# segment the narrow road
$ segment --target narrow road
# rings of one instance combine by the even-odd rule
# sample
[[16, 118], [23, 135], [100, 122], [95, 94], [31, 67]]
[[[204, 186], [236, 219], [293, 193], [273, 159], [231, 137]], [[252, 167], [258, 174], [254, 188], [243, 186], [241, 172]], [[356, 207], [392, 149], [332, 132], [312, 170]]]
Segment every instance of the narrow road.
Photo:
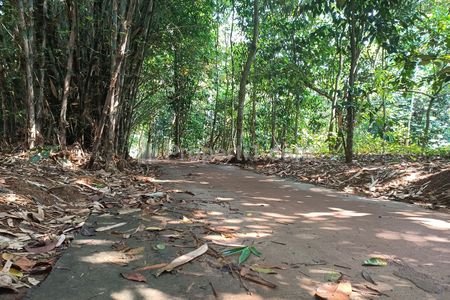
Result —
[[[155, 279], [151, 274], [146, 284], [125, 281], [118, 276], [101, 277], [102, 272], [111, 272], [111, 267], [103, 269], [85, 266], [66, 275], [64, 270], [56, 269], [41, 287], [34, 290], [29, 294], [28, 299], [46, 299], [50, 290], [56, 298], [65, 292], [66, 297], [58, 299], [86, 299], [82, 297], [67, 297], [67, 291], [71, 289], [73, 294], [80, 285], [93, 294], [93, 299], [214, 299], [209, 283], [213, 285], [219, 299], [313, 299], [314, 291], [330, 272], [341, 272], [353, 285], [352, 299], [450, 299], [450, 220], [449, 215], [401, 203], [360, 198], [319, 187], [270, 176], [261, 175], [232, 166], [224, 166], [193, 162], [166, 162], [153, 162], [161, 167], [163, 175], [157, 181], [167, 188], [191, 191], [195, 195], [177, 194], [176, 198], [182, 205], [194, 205], [198, 218], [206, 219], [210, 226], [227, 226], [236, 232], [225, 237], [221, 234], [206, 234], [201, 238], [222, 243], [253, 243], [262, 254], [262, 258], [251, 257], [247, 263], [283, 267], [274, 275], [263, 274], [262, 277], [276, 284], [278, 288], [272, 289], [253, 283], [247, 283], [251, 296], [240, 286], [239, 281], [229, 275], [205, 270], [207, 264], [203, 260], [196, 272], [166, 274]], [[89, 247], [85, 246], [80, 249], [71, 247], [58, 263], [63, 265], [80, 264], [80, 256], [85, 254]], [[387, 258], [392, 262], [386, 267], [365, 267], [361, 265], [364, 260], [374, 256]], [[364, 269], [378, 285], [370, 284], [362, 278], [361, 273]], [[382, 293], [377, 296], [371, 295], [367, 286]], [[191, 267], [200, 263], [193, 262], [184, 268], [189, 271]], [[119, 222], [131, 216], [120, 216]], [[69, 279], [71, 287], [63, 286]], [[101, 279], [111, 281], [106, 286]], [[110, 293], [109, 286], [116, 292]]]

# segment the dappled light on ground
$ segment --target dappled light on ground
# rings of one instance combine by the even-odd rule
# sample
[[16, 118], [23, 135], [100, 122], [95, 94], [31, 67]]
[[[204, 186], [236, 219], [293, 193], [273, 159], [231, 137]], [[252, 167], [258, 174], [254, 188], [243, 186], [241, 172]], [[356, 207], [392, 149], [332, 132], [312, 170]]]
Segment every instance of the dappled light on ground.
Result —
[[259, 196], [254, 196], [249, 198], [252, 198], [250, 199], [260, 200], [269, 201], [280, 202], [289, 201], [287, 200], [286, 200], [278, 198], [263, 197]]
[[429, 242], [446, 243], [450, 243], [450, 239], [436, 236], [424, 235], [417, 232], [399, 232], [384, 230], [376, 234], [376, 237], [391, 240], [402, 240], [413, 243], [419, 246], [429, 245], [428, 241]]
[[111, 299], [118, 300], [133, 300], [150, 299], [155, 300], [176, 299], [183, 299], [180, 297], [174, 297], [159, 290], [158, 289], [150, 288], [144, 285], [139, 285], [131, 289], [125, 289], [121, 291], [111, 293], [110, 295]]
[[450, 230], [450, 223], [446, 221], [435, 219], [429, 218], [409, 217], [406, 219], [412, 220], [419, 224], [423, 225], [430, 229], [441, 230]]
[[76, 240], [72, 243], [75, 245], [94, 245], [92, 246], [99, 245], [112, 245], [114, 241], [102, 239], [82, 239], [80, 240]]
[[[369, 299], [377, 294], [366, 287], [370, 287], [395, 299], [414, 299], [402, 296], [419, 295], [423, 300], [428, 293], [418, 290], [413, 283], [392, 275], [398, 268], [397, 263], [411, 263], [421, 271], [432, 274], [444, 266], [450, 265], [450, 240], [445, 230], [448, 222], [431, 212], [415, 209], [402, 204], [376, 201], [369, 201], [348, 197], [344, 201], [338, 193], [312, 191], [311, 187], [283, 180], [261, 183], [264, 177], [235, 169], [205, 166], [195, 172], [189, 168], [184, 169], [177, 164], [169, 163], [170, 171], [163, 179], [172, 178], [168, 186], [177, 193], [162, 197], [162, 203], [154, 203], [128, 216], [127, 225], [93, 237], [85, 237], [72, 245], [84, 254], [78, 254], [78, 261], [104, 277], [112, 275], [111, 280], [126, 280], [120, 277], [121, 272], [133, 272], [143, 267], [167, 263], [207, 243], [209, 248], [207, 253], [158, 277], [153, 276], [157, 270], [139, 271], [148, 282], [144, 284], [129, 281], [108, 291], [111, 299], [214, 299], [214, 291], [223, 299], [309, 299], [332, 272], [341, 274], [352, 283], [353, 290], [352, 299]], [[262, 255], [250, 254], [242, 264], [237, 265], [241, 254], [220, 257], [223, 251], [242, 246], [254, 246]], [[277, 286], [274, 290], [263, 284], [246, 279], [236, 272], [246, 268], [255, 276]], [[108, 226], [119, 222], [121, 217], [114, 213], [97, 217], [97, 226]], [[390, 262], [386, 267], [363, 267], [362, 262], [371, 257], [382, 257]], [[361, 276], [362, 269], [369, 272], [378, 285], [370, 284]], [[124, 234], [136, 231], [141, 225], [143, 229], [130, 239], [124, 239]], [[266, 268], [270, 273], [257, 273], [258, 268]], [[195, 177], [190, 183], [183, 182], [184, 177]], [[96, 280], [96, 275], [86, 274], [90, 280]], [[77, 279], [83, 272], [73, 271]], [[202, 184], [208, 176], [209, 185]]]
[[80, 259], [81, 261], [93, 264], [102, 264], [109, 263], [121, 265], [125, 265], [129, 263], [130, 261], [142, 259], [142, 255], [127, 255], [123, 253], [116, 251], [101, 251], [101, 252], [90, 254], [92, 255], [81, 257]]
[[362, 213], [350, 210], [345, 210], [337, 208], [328, 208], [332, 211], [330, 212], [320, 212], [300, 213], [296, 213], [296, 215], [302, 216], [310, 220], [315, 221], [324, 221], [328, 219], [325, 217], [330, 217], [343, 219], [357, 217], [362, 217], [372, 215], [369, 213]]

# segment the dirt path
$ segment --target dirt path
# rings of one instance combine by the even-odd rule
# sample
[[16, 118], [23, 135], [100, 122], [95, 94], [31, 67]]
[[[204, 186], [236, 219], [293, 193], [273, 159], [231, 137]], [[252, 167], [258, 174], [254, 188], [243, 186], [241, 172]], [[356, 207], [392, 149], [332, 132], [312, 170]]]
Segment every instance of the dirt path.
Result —
[[[167, 188], [192, 191], [194, 196], [178, 192], [172, 199], [173, 210], [170, 216], [157, 216], [147, 219], [132, 214], [92, 216], [90, 222], [96, 226], [127, 221], [122, 230], [134, 228], [143, 222], [167, 222], [173, 226], [190, 226], [189, 232], [202, 239], [224, 243], [252, 243], [263, 254], [260, 259], [252, 255], [245, 265], [259, 264], [283, 267], [273, 275], [262, 274], [262, 277], [276, 284], [277, 288], [273, 289], [245, 281], [244, 285], [252, 292], [251, 296], [227, 270], [217, 268], [216, 259], [206, 255], [172, 273], [164, 274], [156, 278], [150, 272], [144, 273], [147, 283], [139, 283], [125, 280], [118, 275], [140, 266], [167, 261], [196, 247], [192, 241], [171, 238], [163, 234], [146, 237], [131, 238], [127, 241], [130, 247], [145, 246], [145, 252], [141, 257], [129, 261], [127, 265], [113, 264], [104, 257], [111, 251], [111, 245], [121, 239], [110, 234], [98, 232], [94, 237], [79, 237], [62, 257], [49, 277], [39, 288], [30, 291], [29, 299], [215, 299], [213, 288], [220, 299], [311, 299], [317, 287], [330, 272], [341, 272], [353, 285], [352, 299], [372, 299], [377, 290], [384, 294], [376, 297], [395, 299], [450, 299], [450, 216], [401, 203], [362, 199], [340, 193], [271, 176], [264, 176], [230, 166], [222, 166], [188, 162], [158, 162], [164, 175], [157, 181]], [[384, 267], [362, 267], [361, 262], [372, 256], [382, 256], [390, 259], [391, 263]], [[161, 239], [169, 245], [165, 251], [155, 251], [153, 245]], [[363, 270], [369, 273], [377, 285], [370, 284], [360, 276]], [[197, 232], [198, 224], [207, 224], [211, 230]], [[183, 216], [193, 220], [192, 224], [177, 223]], [[226, 226], [232, 232], [220, 234], [219, 226]], [[211, 247], [222, 248], [211, 243]]]

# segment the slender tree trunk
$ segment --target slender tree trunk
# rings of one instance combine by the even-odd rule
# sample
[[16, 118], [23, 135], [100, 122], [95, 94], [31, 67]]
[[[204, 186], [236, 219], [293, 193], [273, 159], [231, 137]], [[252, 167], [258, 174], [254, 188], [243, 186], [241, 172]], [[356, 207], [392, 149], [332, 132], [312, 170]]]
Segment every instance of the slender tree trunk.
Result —
[[235, 109], [234, 105], [235, 101], [235, 76], [234, 53], [234, 49], [233, 34], [234, 30], [235, 8], [235, 0], [232, 0], [232, 13], [230, 33], [230, 48], [231, 70], [231, 93], [230, 102], [231, 106], [230, 115], [230, 123], [230, 140], [233, 148], [236, 153], [236, 146], [234, 136], [235, 138], [235, 128], [234, 113]]
[[145, 159], [149, 159], [151, 157], [152, 149], [152, 136], [153, 130], [152, 132], [153, 122], [153, 118], [150, 118], [150, 120], [148, 124], [147, 138], [146, 142], [146, 146], [144, 156]]
[[[35, 102], [34, 84], [33, 80], [34, 68], [34, 60], [33, 45], [34, 41], [33, 32], [34, 28], [32, 19], [33, 17], [34, 5], [32, 0], [28, 0], [28, 7], [25, 8], [23, 0], [16, 0], [16, 3], [19, 9], [19, 25], [22, 36], [23, 47], [25, 59], [26, 83], [26, 95], [27, 117], [27, 145], [29, 149], [33, 149], [35, 147], [36, 137], [36, 129]], [[30, 17], [27, 25], [26, 16]]]
[[142, 144], [142, 138], [144, 134], [144, 130], [140, 129], [142, 130], [139, 130], [138, 146], [138, 150], [136, 158], [140, 158], [142, 155], [142, 149], [141, 151], [142, 147], [141, 148]]
[[429, 140], [430, 124], [431, 124], [430, 120], [431, 116], [432, 107], [436, 98], [436, 94], [431, 97], [430, 98], [426, 112], [426, 119], [424, 131], [423, 142], [423, 147], [424, 147], [428, 146]]
[[46, 63], [46, 58], [47, 36], [47, 10], [48, 12], [47, 0], [42, 0], [42, 20], [41, 31], [42, 37], [40, 53], [39, 79], [39, 89], [38, 96], [36, 100], [36, 123], [37, 145], [42, 146], [44, 142], [43, 130], [44, 114], [44, 95], [45, 80], [46, 70], [45, 71]]
[[329, 151], [333, 153], [334, 146], [335, 148], [336, 141], [333, 137], [334, 133], [334, 126], [337, 113], [338, 90], [340, 77], [341, 76], [343, 59], [342, 52], [339, 45], [340, 45], [340, 37], [336, 37], [337, 49], [339, 58], [338, 67], [337, 73], [335, 78], [333, 94], [332, 93], [331, 111], [329, 124], [328, 131], [327, 139], [329, 147]]
[[215, 133], [215, 129], [217, 121], [218, 110], [219, 100], [219, 93], [220, 89], [219, 82], [219, 53], [218, 49], [219, 43], [219, 20], [217, 20], [216, 36], [215, 51], [215, 58], [216, 78], [215, 82], [216, 88], [216, 94], [214, 108], [213, 116], [213, 120], [211, 128], [210, 138], [209, 141], [209, 145], [211, 152], [214, 152], [215, 141], [214, 137]]
[[298, 145], [299, 131], [299, 124], [300, 106], [300, 97], [298, 91], [296, 91], [296, 93], [295, 98], [296, 96], [295, 103], [295, 111], [294, 130], [294, 141], [296, 147]]
[[176, 149], [177, 152], [181, 152], [181, 145], [180, 126], [180, 117], [179, 113], [176, 113], [175, 117], [174, 130], [174, 142]]
[[[294, 132], [295, 154], [297, 149], [299, 134], [298, 128], [299, 126], [300, 102], [300, 92], [298, 88], [298, 86], [295, 90], [295, 105], [294, 126], [293, 130]], [[298, 64], [297, 57], [297, 45], [295, 37], [297, 30], [296, 22], [294, 22], [294, 26], [292, 28], [293, 30], [291, 34], [291, 52], [292, 54], [293, 62], [296, 66]], [[296, 16], [295, 21], [298, 20]]]
[[405, 146], [409, 146], [410, 142], [411, 130], [412, 121], [414, 110], [414, 104], [415, 100], [414, 95], [415, 94], [411, 93], [411, 99], [409, 108], [409, 112], [408, 119], [406, 136], [405, 141]]
[[271, 108], [272, 112], [271, 113], [271, 141], [270, 148], [273, 149], [275, 148], [276, 144], [276, 102], [277, 100], [275, 95], [272, 95], [272, 99]]
[[179, 58], [179, 54], [176, 46], [174, 49], [173, 71], [173, 75], [174, 95], [172, 101], [174, 101], [175, 111], [174, 128], [174, 132], [173, 141], [177, 152], [181, 152], [181, 109], [182, 111], [181, 104], [181, 100], [182, 102], [180, 91], [180, 75], [178, 62]]
[[[382, 132], [382, 155], [386, 154], [385, 153], [386, 140], [385, 142], [386, 134], [386, 96], [385, 87], [383, 83], [381, 96], [382, 100], [382, 115], [383, 119]], [[385, 55], [385, 51], [386, 50], [382, 49], [382, 68], [384, 71], [385, 67], [385, 59], [386, 61]]]
[[[119, 78], [125, 56], [129, 35], [129, 29], [135, 9], [136, 4], [136, 0], [130, 0], [126, 17], [123, 21], [122, 26], [122, 31], [120, 47], [116, 50], [114, 68], [110, 80], [108, 92], [103, 108], [99, 124], [95, 133], [95, 139], [92, 153], [88, 166], [91, 168], [94, 164], [98, 154], [100, 147], [105, 126], [107, 122], [107, 115], [115, 112], [110, 110], [112, 109], [116, 90], [116, 85]], [[115, 141], [111, 139], [111, 135], [109, 135], [108, 141], [109, 147]], [[109, 131], [115, 130], [115, 127], [110, 126]], [[111, 160], [113, 157], [107, 157], [107, 160]], [[108, 156], [112, 154], [109, 151]]]
[[385, 94], [383, 91], [382, 98], [382, 115], [383, 119], [382, 132], [382, 152], [383, 156], [385, 154], [385, 150], [386, 142], [385, 140], [386, 136], [386, 99]]
[[355, 12], [355, 5], [354, 0], [351, 0], [350, 5], [351, 5], [350, 28], [350, 50], [351, 54], [350, 61], [350, 68], [348, 86], [347, 96], [346, 111], [347, 112], [346, 119], [347, 134], [346, 139], [345, 155], [345, 159], [347, 163], [351, 163], [353, 159], [353, 140], [354, 134], [356, 105], [355, 92], [355, 85], [357, 73], [357, 66], [360, 52], [359, 45], [359, 41], [357, 32], [357, 28]]
[[256, 84], [255, 75], [253, 75], [252, 92], [252, 102], [251, 123], [251, 155], [253, 158], [257, 155], [257, 151], [256, 130]]
[[281, 157], [283, 160], [285, 156], [286, 140], [286, 128], [289, 126], [283, 126], [282, 130], [281, 131], [281, 139], [280, 143], [281, 153]]
[[246, 92], [246, 87], [247, 81], [252, 63], [255, 58], [257, 49], [257, 44], [259, 32], [259, 0], [254, 0], [253, 11], [253, 34], [251, 43], [249, 47], [248, 56], [241, 75], [239, 91], [238, 98], [238, 111], [236, 131], [236, 157], [239, 162], [243, 159], [243, 126], [244, 108]]
[[7, 109], [6, 101], [5, 86], [4, 81], [5, 83], [4, 77], [5, 79], [4, 70], [2, 65], [0, 62], [0, 98], [1, 102], [2, 122], [2, 137], [4, 142], [8, 142], [8, 137], [9, 133], [8, 128], [8, 121], [9, 115]]
[[229, 98], [230, 81], [231, 81], [230, 77], [230, 73], [228, 69], [228, 54], [226, 55], [225, 62], [226, 82], [225, 97], [224, 97], [226, 102], [224, 110], [223, 127], [224, 132], [222, 142], [222, 148], [226, 151], [228, 150], [230, 141], [232, 143], [233, 143], [232, 138], [232, 134], [230, 134], [229, 135], [227, 123], [228, 125], [228, 101], [232, 101], [233, 100], [228, 100]]
[[[123, 118], [122, 116], [123, 130], [124, 134], [122, 134], [121, 144], [119, 146], [119, 154], [126, 158], [128, 155], [130, 139], [132, 128], [133, 114], [136, 107], [136, 102], [140, 81], [140, 76], [145, 56], [145, 52], [149, 39], [150, 26], [153, 19], [153, 12], [154, 4], [153, 0], [150, 0], [146, 2], [142, 2], [141, 7], [143, 10], [145, 7], [145, 13], [141, 25], [135, 25], [143, 28], [142, 33], [143, 45], [139, 43], [134, 43], [133, 51], [137, 54], [130, 56], [131, 58], [127, 72], [130, 83], [125, 87], [129, 86], [127, 94], [128, 99], [124, 98], [123, 105]], [[139, 37], [130, 38], [130, 40], [135, 40]]]
[[64, 79], [63, 90], [59, 123], [59, 141], [61, 149], [65, 149], [67, 145], [66, 136], [66, 128], [68, 127], [68, 123], [66, 118], [67, 112], [68, 101], [70, 90], [71, 79], [73, 71], [74, 52], [77, 27], [76, 29], [77, 21], [77, 2], [68, 0], [66, 1], [70, 17], [71, 23], [71, 29], [67, 46], [67, 50], [68, 56], [66, 74]]

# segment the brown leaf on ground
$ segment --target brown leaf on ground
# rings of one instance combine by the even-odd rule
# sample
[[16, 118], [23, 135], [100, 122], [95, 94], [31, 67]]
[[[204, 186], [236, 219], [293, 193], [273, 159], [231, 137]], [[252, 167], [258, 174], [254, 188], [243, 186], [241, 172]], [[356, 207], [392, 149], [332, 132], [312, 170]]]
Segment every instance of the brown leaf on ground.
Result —
[[241, 277], [253, 282], [266, 286], [270, 288], [275, 288], [278, 286], [277, 285], [258, 276], [251, 273], [250, 269], [246, 268], [247, 267], [242, 267], [240, 271], [240, 275]]
[[157, 277], [163, 273], [164, 272], [168, 272], [179, 266], [180, 266], [202, 255], [207, 252], [208, 248], [208, 246], [206, 243], [201, 246], [195, 250], [181, 256], [177, 258], [172, 261], [167, 265], [159, 270], [156, 275]]
[[145, 266], [134, 270], [139, 272], [142, 271], [153, 270], [163, 268], [167, 266], [167, 263], [161, 263], [152, 265]]
[[36, 263], [36, 262], [31, 260], [26, 257], [22, 257], [15, 260], [13, 264], [20, 268], [20, 269], [24, 271], [28, 271], [31, 270]]
[[25, 250], [31, 253], [37, 254], [49, 252], [55, 249], [57, 245], [58, 241], [53, 241], [43, 246], [37, 247], [31, 247], [25, 246]]
[[[87, 158], [77, 154], [77, 150], [69, 150], [55, 153], [51, 150], [48, 158], [37, 155], [41, 150], [17, 153], [1, 153], [0, 158], [0, 248], [7, 249], [2, 256], [2, 266], [7, 260], [12, 260], [12, 268], [23, 273], [23, 277], [13, 282], [12, 290], [38, 283], [45, 276], [40, 276], [31, 282], [27, 281], [30, 275], [47, 275], [52, 268], [53, 260], [61, 252], [54, 250], [63, 244], [69, 244], [72, 238], [71, 232], [81, 228], [81, 234], [89, 236], [94, 235], [94, 228], [90, 229], [88, 225], [84, 225], [87, 218], [92, 211], [104, 212], [106, 207], [114, 207], [120, 214], [139, 213], [140, 202], [127, 196], [136, 193], [159, 192], [159, 185], [149, 181], [136, 181], [133, 176], [143, 174], [150, 176], [155, 175], [155, 168], [133, 161], [126, 167], [126, 176], [119, 172], [94, 171], [80, 168]], [[127, 237], [144, 230], [144, 225], [131, 230], [122, 233]], [[113, 201], [111, 195], [119, 193], [125, 197], [119, 201]], [[70, 162], [61, 164], [60, 157], [64, 157]], [[39, 158], [31, 164], [29, 159], [34, 156]], [[116, 224], [107, 223], [95, 226], [97, 227]], [[130, 256], [120, 252], [121, 257]], [[5, 276], [6, 287], [9, 279]], [[122, 265], [127, 263], [126, 259], [122, 261]], [[34, 255], [24, 256], [28, 252]], [[132, 250], [129, 254], [136, 255]]]
[[316, 293], [315, 295], [319, 297], [319, 298], [331, 300], [346, 300], [350, 299], [350, 295], [352, 292], [352, 287], [350, 281], [344, 280], [340, 281], [342, 282], [336, 283], [325, 283], [321, 285], [317, 288]]
[[141, 274], [136, 272], [131, 273], [127, 273], [123, 272], [125, 273], [121, 273], [122, 277], [123, 277], [128, 280], [140, 282], [145, 282], [147, 281], [145, 277]]
[[142, 247], [130, 248], [123, 251], [125, 253], [128, 255], [138, 255], [143, 253], [145, 249], [143, 246]]
[[52, 262], [43, 261], [41, 262], [37, 262], [29, 272], [29, 274], [33, 275], [37, 275], [49, 273], [52, 269]]

